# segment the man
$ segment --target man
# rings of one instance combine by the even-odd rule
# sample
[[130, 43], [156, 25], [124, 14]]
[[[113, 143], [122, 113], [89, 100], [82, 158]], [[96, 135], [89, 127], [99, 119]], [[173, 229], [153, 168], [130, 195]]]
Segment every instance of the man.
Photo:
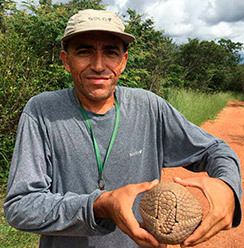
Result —
[[192, 246], [208, 239], [220, 231], [239, 225], [241, 216], [240, 203], [241, 194], [239, 162], [232, 150], [222, 141], [213, 137], [189, 122], [179, 113], [161, 98], [147, 91], [116, 86], [118, 79], [125, 68], [128, 57], [128, 44], [134, 40], [133, 36], [124, 32], [124, 25], [114, 13], [107, 11], [83, 10], [69, 19], [62, 41], [61, 57], [66, 70], [70, 73], [74, 82], [74, 88], [53, 92], [47, 92], [33, 98], [27, 103], [20, 120], [9, 178], [7, 195], [4, 206], [7, 220], [10, 224], [18, 229], [41, 234], [40, 247], [73, 247], [166, 247], [166, 245], [160, 243], [139, 224], [140, 218], [138, 207], [141, 194], [158, 184], [162, 167], [184, 166], [193, 171], [207, 171], [210, 177], [197, 177], [183, 180], [175, 178], [176, 183], [202, 188], [210, 203], [210, 212], [191, 236], [181, 246]]

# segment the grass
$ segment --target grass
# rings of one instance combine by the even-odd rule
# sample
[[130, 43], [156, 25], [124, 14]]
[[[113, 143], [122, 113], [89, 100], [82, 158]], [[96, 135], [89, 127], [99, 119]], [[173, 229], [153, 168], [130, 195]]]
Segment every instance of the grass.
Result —
[[3, 194], [1, 194], [0, 197], [0, 247], [3, 248], [35, 248], [39, 247], [39, 235], [34, 234], [30, 233], [27, 233], [19, 231], [9, 226], [4, 216], [3, 207]]
[[233, 96], [235, 100], [237, 100], [244, 101], [244, 93], [232, 93]]
[[180, 89], [182, 90], [171, 89], [165, 94], [166, 100], [180, 112], [190, 121], [195, 124], [199, 126], [206, 121], [210, 119], [214, 119], [219, 112], [224, 108], [229, 100], [240, 99], [244, 94], [234, 95], [230, 92], [209, 94], [190, 90]]
[[[223, 109], [229, 100], [240, 100], [244, 101], [244, 94], [222, 93], [208, 94], [204, 93], [191, 91], [187, 90], [181, 90], [171, 89], [166, 91], [164, 90], [162, 95], [177, 109], [190, 121], [197, 125], [200, 125], [207, 120], [215, 118], [216, 114]], [[3, 211], [3, 194], [0, 193], [0, 248], [34, 248], [38, 247], [39, 239], [39, 235], [28, 233], [22, 232], [15, 229], [9, 226], [5, 219]]]

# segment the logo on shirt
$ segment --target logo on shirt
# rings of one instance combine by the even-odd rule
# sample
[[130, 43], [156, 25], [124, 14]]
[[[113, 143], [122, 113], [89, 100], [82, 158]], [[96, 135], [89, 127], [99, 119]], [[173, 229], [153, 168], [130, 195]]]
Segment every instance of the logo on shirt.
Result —
[[142, 150], [138, 150], [140, 151], [137, 151], [129, 153], [130, 157], [136, 156], [142, 154]]

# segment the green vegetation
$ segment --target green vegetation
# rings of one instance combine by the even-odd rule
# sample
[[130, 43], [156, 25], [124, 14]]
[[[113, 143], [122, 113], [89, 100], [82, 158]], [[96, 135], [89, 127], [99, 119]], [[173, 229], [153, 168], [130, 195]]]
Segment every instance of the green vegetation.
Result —
[[[225, 105], [228, 100], [233, 97], [244, 101], [244, 65], [239, 65], [240, 61], [239, 51], [243, 50], [243, 44], [224, 39], [217, 41], [200, 41], [196, 39], [189, 39], [188, 43], [180, 45], [175, 44], [172, 40], [164, 35], [164, 31], [155, 31], [153, 20], [137, 13], [129, 9], [126, 16], [122, 16], [126, 25], [126, 31], [136, 35], [136, 41], [131, 45], [127, 67], [121, 78], [119, 85], [144, 88], [162, 96], [194, 123], [199, 125], [206, 120], [215, 116]], [[26, 103], [32, 96], [44, 91], [56, 90], [72, 86], [72, 81], [68, 73], [64, 69], [59, 58], [60, 42], [68, 18], [79, 10], [88, 8], [99, 9], [105, 8], [101, 0], [71, 0], [67, 3], [54, 4], [51, 0], [39, 0], [39, 5], [33, 0], [23, 2], [23, 8], [18, 9], [14, 0], [0, 0], [0, 131], [0, 184], [4, 192], [6, 186], [9, 167], [13, 150], [19, 117]], [[1, 247], [36, 247], [36, 235], [22, 233], [8, 226], [4, 219], [2, 209], [0, 205], [0, 241]]]
[[[39, 0], [39, 5], [31, 0], [23, 3], [23, 8], [18, 9], [13, 0], [0, 0], [0, 113], [0, 179], [1, 185], [6, 186], [8, 171], [13, 150], [19, 117], [26, 103], [32, 96], [44, 91], [50, 91], [72, 86], [72, 79], [64, 69], [59, 58], [60, 42], [68, 18], [79, 10], [88, 8], [99, 9], [105, 8], [101, 0], [71, 0], [67, 3], [54, 4], [51, 0]], [[136, 41], [131, 45], [129, 59], [126, 70], [121, 77], [119, 84], [131, 87], [138, 87], [153, 91], [157, 94], [168, 97], [177, 94], [177, 101], [186, 101], [186, 92], [193, 94], [190, 89], [196, 90], [200, 94], [206, 93], [209, 97], [216, 96], [216, 92], [222, 92], [229, 91], [242, 92], [244, 88], [244, 65], [239, 65], [240, 59], [239, 51], [244, 47], [241, 43], [223, 39], [217, 42], [213, 41], [200, 41], [196, 39], [189, 40], [187, 44], [176, 45], [172, 40], [164, 35], [164, 31], [155, 31], [153, 20], [128, 9], [127, 17], [123, 16], [126, 26], [126, 31], [136, 35]], [[187, 104], [176, 103], [176, 107], [189, 119], [196, 123], [201, 123], [207, 115], [198, 120], [194, 118], [186, 110]], [[197, 101], [192, 96], [188, 99], [193, 102], [189, 106], [195, 105]], [[203, 109], [204, 114], [209, 112], [211, 117], [217, 111], [211, 112]], [[200, 105], [206, 107], [207, 100], [203, 99]], [[182, 100], [178, 100], [180, 96], [179, 92], [183, 93]], [[200, 108], [196, 108], [200, 117]], [[220, 107], [224, 106], [221, 100]], [[201, 99], [198, 95], [197, 100]]]
[[244, 101], [244, 93], [240, 92], [232, 92], [233, 99], [235, 100]]
[[204, 122], [209, 119], [213, 119], [226, 105], [229, 100], [233, 98], [233, 94], [229, 92], [223, 92], [211, 94], [189, 90], [181, 89], [183, 90], [175, 89], [170, 89], [165, 98], [167, 98], [168, 102], [171, 104], [180, 112], [190, 121], [195, 124], [199, 126]]
[[65, 72], [63, 67], [59, 58], [60, 42], [68, 18], [79, 10], [88, 8], [101, 9], [100, 0], [88, 1], [74, 0], [66, 4], [52, 4], [52, 0], [40, 0], [37, 7], [33, 1], [23, 2], [24, 9], [17, 9], [15, 1], [9, 0], [0, 0], [0, 100], [0, 185], [6, 186], [8, 171], [13, 150], [19, 117], [26, 103], [32, 96], [44, 91], [50, 91], [68, 87], [72, 85], [71, 77]]

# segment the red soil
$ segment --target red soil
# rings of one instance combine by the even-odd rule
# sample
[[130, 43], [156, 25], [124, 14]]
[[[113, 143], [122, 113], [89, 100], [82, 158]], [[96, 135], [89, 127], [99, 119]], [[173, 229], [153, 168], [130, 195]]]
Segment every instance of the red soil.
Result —
[[[239, 158], [241, 162], [242, 182], [242, 188], [244, 188], [244, 102], [238, 101], [240, 102], [228, 102], [227, 107], [222, 110], [214, 121], [208, 121], [201, 126], [202, 129], [215, 136], [225, 141], [235, 152]], [[243, 218], [241, 224], [236, 228], [226, 231], [222, 231], [215, 236], [209, 240], [194, 247], [201, 248], [244, 248], [244, 222]], [[163, 173], [162, 180], [168, 179], [172, 179], [173, 176], [177, 176], [182, 178], [197, 175], [182, 168], [174, 168], [172, 169], [164, 169]], [[200, 190], [191, 188], [191, 190], [199, 200], [203, 207], [204, 217], [209, 209], [208, 203], [206, 199], [203, 195]], [[168, 248], [177, 248], [181, 246], [174, 246], [169, 245]], [[244, 206], [243, 203], [244, 199], [242, 199], [242, 206]], [[206, 175], [204, 172], [203, 174], [205, 177]]]

